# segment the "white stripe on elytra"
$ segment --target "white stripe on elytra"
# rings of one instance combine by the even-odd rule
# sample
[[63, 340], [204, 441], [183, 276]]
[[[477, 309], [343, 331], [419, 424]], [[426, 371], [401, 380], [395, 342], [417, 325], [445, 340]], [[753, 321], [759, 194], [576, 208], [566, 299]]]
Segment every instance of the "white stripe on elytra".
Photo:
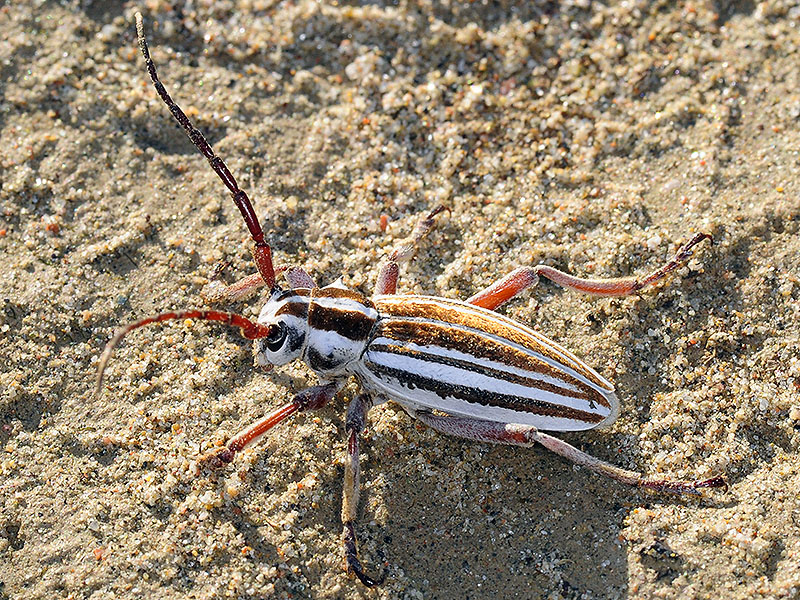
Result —
[[[513, 365], [509, 365], [503, 362], [483, 358], [458, 350], [432, 345], [421, 345], [411, 342], [402, 342], [403, 349], [419, 352], [426, 355], [437, 356], [472, 363], [479, 367], [512, 374], [529, 379], [558, 386], [568, 391], [585, 394], [586, 390], [579, 388], [575, 383], [558, 377], [563, 371], [554, 371], [553, 375], [523, 368]], [[396, 345], [397, 341], [381, 335], [370, 342], [370, 348], [374, 345]], [[602, 393], [595, 385], [591, 388]]]
[[[553, 391], [511, 382], [491, 376], [457, 367], [429, 361], [424, 358], [395, 354], [391, 352], [368, 350], [364, 358], [377, 365], [408, 372], [437, 382], [468, 387], [479, 391], [484, 390], [509, 396], [546, 402], [556, 407], [567, 407], [606, 417], [612, 411], [596, 402], [591, 402], [584, 398], [576, 398]], [[472, 404], [467, 400], [453, 398], [457, 402]]]
[[579, 431], [599, 427], [601, 424], [563, 417], [550, 416], [504, 408], [471, 403], [450, 397], [442, 397], [432, 391], [422, 390], [418, 388], [409, 388], [408, 383], [387, 375], [380, 375], [369, 370], [363, 363], [359, 363], [358, 375], [365, 389], [390, 398], [413, 412], [421, 409], [442, 411], [452, 416], [462, 416], [471, 417], [486, 421], [513, 423], [524, 425], [530, 425], [543, 430], [556, 431]]

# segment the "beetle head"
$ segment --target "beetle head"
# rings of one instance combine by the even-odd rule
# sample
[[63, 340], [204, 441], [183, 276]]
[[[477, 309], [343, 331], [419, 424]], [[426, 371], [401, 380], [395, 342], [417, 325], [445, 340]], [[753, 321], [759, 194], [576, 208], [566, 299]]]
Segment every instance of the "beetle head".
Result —
[[311, 294], [310, 290], [286, 290], [274, 289], [269, 299], [262, 309], [258, 319], [259, 323], [270, 328], [269, 336], [257, 340], [257, 359], [259, 364], [280, 366], [303, 356], [306, 346], [308, 334], [308, 308]]

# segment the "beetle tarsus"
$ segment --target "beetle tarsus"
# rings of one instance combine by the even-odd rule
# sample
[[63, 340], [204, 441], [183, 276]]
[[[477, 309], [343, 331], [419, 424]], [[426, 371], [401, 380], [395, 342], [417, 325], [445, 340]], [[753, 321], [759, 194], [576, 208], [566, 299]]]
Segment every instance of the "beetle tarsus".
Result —
[[360, 580], [362, 584], [368, 587], [373, 587], [382, 585], [387, 575], [384, 573], [377, 579], [366, 574], [357, 556], [356, 538], [354, 526], [352, 522], [345, 522], [343, 529], [343, 543], [345, 552], [346, 566], [347, 571], [353, 574]]
[[232, 462], [235, 454], [230, 448], [222, 446], [222, 447], [216, 448], [205, 453], [198, 458], [198, 463], [212, 470], [219, 470]]
[[704, 480], [696, 481], [656, 480], [640, 479], [639, 481], [633, 480], [626, 480], [620, 479], [623, 483], [627, 483], [657, 492], [661, 492], [701, 496], [701, 488], [722, 488], [724, 492], [728, 491], [729, 485], [726, 479], [722, 476], [715, 476]]
[[725, 493], [729, 490], [729, 484], [724, 476], [718, 475], [697, 483], [695, 487], [700, 488], [722, 488]]
[[712, 246], [714, 242], [712, 235], [702, 232], [695, 235], [692, 239], [679, 249], [675, 256], [674, 261], [678, 263], [681, 263], [689, 259], [693, 254], [692, 248], [707, 238]]

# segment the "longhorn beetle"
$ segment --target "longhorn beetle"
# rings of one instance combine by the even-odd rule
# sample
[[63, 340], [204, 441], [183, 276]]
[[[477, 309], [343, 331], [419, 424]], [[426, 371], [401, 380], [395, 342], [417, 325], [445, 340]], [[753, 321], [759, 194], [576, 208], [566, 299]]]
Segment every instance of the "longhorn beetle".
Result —
[[[320, 288], [302, 268], [273, 268], [271, 250], [249, 198], [203, 136], [171, 98], [159, 79], [146, 42], [141, 14], [135, 14], [139, 45], [156, 91], [230, 193], [254, 241], [253, 255], [257, 273], [212, 294], [214, 300], [236, 300], [266, 284], [270, 295], [256, 322], [237, 314], [203, 308], [163, 313], [120, 327], [103, 350], [97, 375], [96, 392], [101, 390], [103, 373], [114, 348], [128, 332], [148, 324], [175, 319], [202, 319], [239, 327], [245, 338], [255, 340], [258, 363], [279, 366], [300, 358], [318, 375], [320, 384], [298, 392], [292, 400], [230, 438], [226, 445], [200, 456], [200, 463], [215, 469], [233, 461], [236, 454], [298, 411], [319, 409], [334, 398], [352, 376], [364, 390], [348, 405], [345, 426], [347, 441], [342, 512], [345, 567], [368, 587], [382, 582], [366, 574], [357, 556], [355, 525], [359, 492], [359, 438], [369, 409], [378, 403], [393, 399], [411, 416], [441, 432], [473, 440], [530, 447], [538, 443], [577, 464], [626, 484], [658, 491], [695, 494], [702, 488], [727, 487], [723, 476], [695, 481], [652, 479], [607, 463], [539, 430], [576, 431], [607, 427], [618, 417], [619, 405], [612, 384], [572, 353], [532, 329], [493, 311], [537, 282], [541, 275], [564, 287], [599, 296], [627, 296], [661, 280], [688, 260], [695, 245], [712, 236], [699, 232], [665, 265], [644, 278], [582, 279], [544, 265], [521, 267], [465, 301], [429, 296], [397, 295], [399, 264], [411, 258], [419, 241], [432, 229], [440, 206], [421, 219], [412, 235], [393, 252], [381, 269], [371, 297], [335, 284]], [[289, 288], [280, 286], [275, 275], [283, 273]]]

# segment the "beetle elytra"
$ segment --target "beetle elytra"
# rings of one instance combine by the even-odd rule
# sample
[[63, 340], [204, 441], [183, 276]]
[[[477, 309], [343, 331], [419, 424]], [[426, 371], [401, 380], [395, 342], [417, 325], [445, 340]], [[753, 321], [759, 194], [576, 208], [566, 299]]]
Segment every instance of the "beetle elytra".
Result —
[[[564, 287], [599, 296], [626, 296], [660, 281], [687, 261], [696, 245], [711, 236], [699, 232], [664, 266], [644, 278], [582, 279], [544, 265], [520, 268], [463, 302], [434, 296], [404, 296], [396, 293], [400, 264], [412, 257], [416, 246], [431, 229], [443, 207], [438, 207], [422, 218], [411, 236], [390, 255], [380, 271], [372, 297], [335, 284], [320, 288], [302, 268], [274, 268], [270, 248], [249, 198], [203, 136], [171, 98], [159, 80], [145, 40], [141, 14], [136, 15], [139, 43], [151, 79], [160, 97], [228, 189], [254, 241], [253, 254], [257, 273], [227, 287], [219, 286], [208, 293], [216, 301], [235, 300], [264, 285], [269, 289], [269, 298], [255, 322], [237, 314], [208, 309], [184, 310], [159, 314], [121, 327], [107, 344], [100, 361], [96, 385], [99, 392], [104, 371], [114, 348], [128, 332], [150, 323], [187, 318], [215, 321], [240, 328], [246, 338], [256, 340], [256, 357], [261, 364], [280, 366], [294, 360], [303, 360], [319, 378], [320, 384], [297, 393], [292, 400], [232, 437], [227, 444], [201, 457], [202, 464], [217, 469], [234, 460], [236, 454], [297, 411], [318, 409], [334, 398], [350, 378], [355, 378], [363, 391], [347, 406], [346, 425], [347, 442], [342, 513], [342, 539], [347, 569], [368, 587], [381, 581], [366, 574], [357, 556], [355, 527], [359, 490], [359, 439], [369, 408], [386, 400], [396, 401], [412, 416], [439, 431], [473, 440], [522, 446], [539, 444], [580, 465], [624, 483], [661, 492], [696, 493], [702, 488], [726, 487], [722, 476], [694, 481], [651, 479], [600, 460], [540, 430], [577, 431], [609, 426], [616, 418], [620, 408], [612, 384], [572, 353], [523, 324], [494, 312], [499, 306], [536, 284], [541, 275]], [[283, 274], [289, 287], [279, 285], [276, 275]]]

